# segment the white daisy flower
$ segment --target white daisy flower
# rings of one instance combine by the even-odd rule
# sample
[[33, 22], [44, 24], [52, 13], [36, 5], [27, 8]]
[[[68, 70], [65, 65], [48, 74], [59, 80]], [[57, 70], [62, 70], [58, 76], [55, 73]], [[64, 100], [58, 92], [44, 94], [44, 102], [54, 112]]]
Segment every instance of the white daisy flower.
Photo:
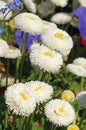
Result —
[[86, 58], [82, 57], [78, 57], [80, 58], [75, 58], [77, 59], [73, 60], [73, 64], [80, 65], [84, 67], [86, 70]]
[[49, 121], [53, 123], [58, 126], [67, 126], [73, 122], [75, 117], [75, 111], [69, 102], [68, 102], [64, 100], [59, 99], [55, 99], [53, 100], [52, 100], [48, 103], [47, 104], [45, 107], [45, 114]]
[[34, 0], [22, 0], [25, 6], [28, 10], [29, 11], [33, 12], [31, 13], [36, 13], [37, 9], [36, 8], [36, 4], [32, 1]]
[[15, 46], [9, 45], [9, 50], [5, 53], [4, 57], [6, 58], [13, 59], [17, 58], [21, 56], [21, 51], [17, 48]]
[[78, 19], [74, 16], [73, 15], [72, 19], [71, 23], [70, 23], [73, 27], [78, 28]]
[[44, 20], [42, 20], [44, 26], [43, 30], [47, 29], [51, 27], [56, 27], [57, 29], [57, 25], [55, 23]]
[[50, 0], [51, 2], [57, 6], [64, 7], [68, 4], [68, 0]]
[[25, 13], [21, 13], [17, 15], [14, 19], [14, 23], [15, 27], [25, 32], [32, 34], [40, 34], [41, 33], [43, 29], [43, 25], [42, 20], [36, 15], [31, 13], [23, 12]]
[[78, 0], [78, 1], [82, 7], [83, 6], [86, 7], [86, 0]]
[[9, 47], [7, 43], [7, 42], [2, 39], [0, 39], [0, 57], [3, 57], [6, 52], [8, 51]]
[[68, 23], [72, 20], [72, 16], [69, 14], [67, 13], [62, 12], [54, 14], [51, 18], [51, 21], [56, 23], [57, 24], [64, 24]]
[[[36, 101], [37, 104], [42, 103], [47, 100], [50, 99], [53, 93], [53, 87], [50, 85], [44, 82], [38, 81], [29, 81], [31, 82], [27, 82], [26, 85], [30, 88], [33, 93], [35, 97]], [[47, 92], [47, 90], [48, 90], [48, 91]]]
[[36, 104], [34, 96], [31, 91], [25, 84], [19, 83], [17, 84], [15, 84], [7, 88], [6, 92], [5, 90], [5, 95], [6, 103], [9, 109], [12, 110], [13, 113], [17, 115], [26, 116], [28, 116], [35, 110]]
[[68, 55], [70, 52], [73, 46], [73, 40], [72, 39], [67, 32], [57, 28], [53, 27], [51, 28], [49, 28], [43, 31], [41, 35], [41, 40], [43, 44], [44, 44], [50, 48], [60, 52], [62, 55]]
[[[6, 15], [5, 19], [4, 20], [9, 20], [12, 17], [12, 11], [9, 12], [9, 9], [7, 9], [7, 11], [4, 13], [4, 16], [2, 12], [0, 12], [0, 20], [3, 20], [3, 17]], [[4, 1], [0, 0], [0, 9], [5, 8], [6, 7], [6, 3]], [[9, 12], [9, 13], [8, 12]], [[7, 14], [7, 15], [6, 14]]]
[[86, 70], [83, 66], [74, 64], [68, 64], [66, 67], [70, 72], [78, 76], [82, 77], [86, 77]]
[[52, 50], [51, 50], [45, 46], [44, 45], [40, 46], [40, 45], [35, 48], [31, 50], [30, 57], [31, 64], [37, 66], [41, 69], [44, 69], [44, 71], [53, 72], [51, 73], [56, 73], [58, 70], [59, 72], [59, 70], [63, 64], [63, 62], [62, 55]]
[[80, 92], [76, 95], [76, 99], [79, 104], [84, 107], [86, 107], [86, 91], [82, 91]]

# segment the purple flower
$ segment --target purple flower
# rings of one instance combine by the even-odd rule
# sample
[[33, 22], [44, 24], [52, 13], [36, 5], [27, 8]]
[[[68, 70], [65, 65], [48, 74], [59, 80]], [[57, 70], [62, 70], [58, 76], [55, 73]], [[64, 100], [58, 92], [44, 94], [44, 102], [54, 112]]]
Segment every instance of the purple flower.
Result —
[[4, 32], [4, 31], [3, 27], [0, 27], [0, 34], [3, 34]]
[[[27, 50], [30, 50], [30, 46], [35, 43], [40, 43], [40, 35], [36, 35], [28, 34], [28, 37], [26, 46]], [[22, 49], [24, 46], [24, 42], [26, 34], [25, 31], [23, 34], [21, 30], [17, 30], [15, 34], [14, 38], [18, 46], [20, 43], [20, 39], [22, 39]]]
[[21, 0], [14, 0], [14, 2], [9, 2], [11, 3], [6, 4], [7, 7], [12, 10], [20, 8], [22, 8], [22, 4]]
[[78, 27], [81, 34], [85, 41], [86, 39], [86, 7], [81, 7], [77, 8], [77, 9], [73, 11], [73, 13], [78, 19]]
[[2, 8], [1, 7], [0, 12], [4, 14], [7, 10], [7, 8]]

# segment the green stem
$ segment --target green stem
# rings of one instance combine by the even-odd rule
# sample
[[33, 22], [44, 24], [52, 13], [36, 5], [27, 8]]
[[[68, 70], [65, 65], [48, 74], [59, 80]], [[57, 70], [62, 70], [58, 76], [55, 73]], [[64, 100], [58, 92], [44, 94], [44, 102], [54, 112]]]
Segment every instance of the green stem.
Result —
[[8, 126], [8, 112], [6, 108], [5, 113], [5, 128], [9, 127]]
[[84, 83], [84, 77], [81, 77], [81, 81], [80, 88], [81, 86], [81, 91], [83, 91]]
[[39, 75], [38, 80], [41, 81], [42, 79], [42, 75], [43, 77], [44, 70], [41, 70], [40, 74]]
[[2, 73], [0, 71], [0, 86], [1, 88], [1, 83], [2, 77]]
[[22, 50], [22, 56], [21, 60], [20, 71], [19, 81], [20, 83], [22, 79], [23, 69], [24, 61], [25, 59], [26, 47], [28, 37], [28, 33], [27, 32], [24, 42], [24, 48]]
[[8, 75], [9, 71], [9, 67], [10, 61], [11, 60], [7, 59], [7, 63], [6, 70], [6, 87], [8, 87], [8, 77], [9, 73]]

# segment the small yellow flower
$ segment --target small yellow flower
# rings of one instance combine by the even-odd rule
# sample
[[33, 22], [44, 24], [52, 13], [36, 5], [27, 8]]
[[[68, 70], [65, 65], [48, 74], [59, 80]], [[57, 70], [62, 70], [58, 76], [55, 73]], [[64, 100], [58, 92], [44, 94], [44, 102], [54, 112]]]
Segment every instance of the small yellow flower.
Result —
[[61, 96], [61, 99], [71, 102], [73, 102], [75, 100], [75, 96], [73, 92], [69, 90], [64, 90]]
[[15, 28], [14, 21], [12, 20], [9, 21], [9, 25], [13, 30]]
[[73, 124], [72, 124], [68, 126], [67, 130], [80, 130], [80, 129], [77, 125]]

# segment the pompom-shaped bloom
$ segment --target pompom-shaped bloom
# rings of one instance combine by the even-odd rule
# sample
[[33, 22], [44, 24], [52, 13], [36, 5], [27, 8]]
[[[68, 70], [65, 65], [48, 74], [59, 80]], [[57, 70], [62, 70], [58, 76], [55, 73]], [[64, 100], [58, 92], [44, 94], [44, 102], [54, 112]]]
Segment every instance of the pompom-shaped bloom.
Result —
[[23, 12], [25, 13], [21, 13], [17, 15], [14, 19], [14, 21], [15, 27], [25, 32], [32, 34], [40, 34], [41, 33], [43, 29], [43, 25], [42, 20], [36, 15], [31, 13]]
[[73, 43], [72, 39], [67, 32], [62, 30], [55, 27], [51, 27], [53, 28], [49, 28], [43, 31], [41, 35], [41, 39], [43, 44], [44, 44], [50, 48], [60, 52], [62, 55], [68, 55], [69, 54], [71, 49], [72, 49], [73, 45]]
[[82, 77], [86, 77], [86, 69], [80, 65], [72, 64], [68, 64], [66, 67], [70, 72], [78, 76]]
[[21, 51], [17, 48], [15, 46], [9, 45], [9, 49], [4, 56], [6, 58], [13, 59], [17, 58], [21, 56]]
[[75, 100], [75, 96], [73, 92], [69, 90], [65, 90], [62, 92], [61, 99], [71, 102], [73, 102]]
[[[12, 11], [9, 12], [9, 9], [7, 9], [4, 14], [2, 12], [0, 12], [0, 20], [3, 20], [3, 17], [6, 15], [5, 19], [4, 20], [9, 20], [12, 17]], [[5, 9], [6, 8], [6, 3], [4, 1], [0, 0], [0, 9]], [[9, 12], [9, 13], [8, 13]], [[6, 14], [7, 14], [7, 15]]]
[[75, 58], [77, 59], [73, 60], [73, 64], [80, 65], [84, 67], [86, 70], [86, 58], [82, 57], [78, 57], [80, 58]]
[[69, 23], [72, 19], [71, 15], [67, 13], [61, 12], [59, 13], [54, 14], [51, 18], [51, 21], [56, 23], [59, 24], [64, 24]]
[[[27, 82], [26, 85], [30, 88], [34, 95], [37, 103], [40, 104], [38, 103], [42, 103], [47, 100], [50, 99], [53, 93], [53, 87], [50, 85], [44, 82], [38, 81], [30, 81], [32, 82]], [[48, 90], [48, 91], [47, 92], [47, 90]]]
[[76, 99], [78, 103], [82, 106], [86, 107], [86, 91], [82, 91], [80, 92], [76, 95]]
[[68, 0], [50, 0], [51, 2], [57, 6], [64, 7], [68, 4]]
[[0, 57], [3, 57], [6, 52], [8, 51], [9, 47], [7, 43], [7, 42], [2, 39], [0, 39]]
[[55, 23], [44, 20], [42, 20], [44, 26], [43, 30], [47, 29], [51, 27], [56, 27], [57, 29], [57, 25]]
[[52, 100], [48, 103], [47, 104], [45, 107], [45, 114], [49, 121], [54, 123], [55, 125], [60, 126], [66, 126], [73, 122], [75, 117], [75, 112], [73, 108], [70, 104], [70, 103], [64, 100], [59, 99], [55, 99], [53, 100]]
[[33, 13], [36, 13], [36, 4], [32, 1], [34, 0], [22, 0], [26, 8]]
[[80, 129], [77, 125], [73, 124], [72, 124], [68, 126], [67, 129], [68, 130], [80, 130]]
[[78, 1], [82, 7], [83, 6], [86, 7], [86, 0], [78, 0]]
[[17, 115], [25, 116], [29, 116], [35, 109], [35, 107], [36, 105], [34, 96], [31, 91], [27, 86], [24, 85], [26, 84], [19, 83], [17, 84], [15, 84], [7, 88], [6, 92], [5, 90], [5, 95], [6, 103], [9, 109], [13, 111], [13, 113], [15, 113]]
[[52, 50], [51, 50], [45, 46], [43, 44], [42, 46], [38, 46], [35, 48], [31, 50], [30, 57], [31, 64], [37, 66], [41, 69], [44, 69], [44, 71], [53, 72], [51, 73], [56, 73], [58, 70], [59, 72], [59, 70], [63, 64], [63, 62], [61, 54], [58, 53]]

